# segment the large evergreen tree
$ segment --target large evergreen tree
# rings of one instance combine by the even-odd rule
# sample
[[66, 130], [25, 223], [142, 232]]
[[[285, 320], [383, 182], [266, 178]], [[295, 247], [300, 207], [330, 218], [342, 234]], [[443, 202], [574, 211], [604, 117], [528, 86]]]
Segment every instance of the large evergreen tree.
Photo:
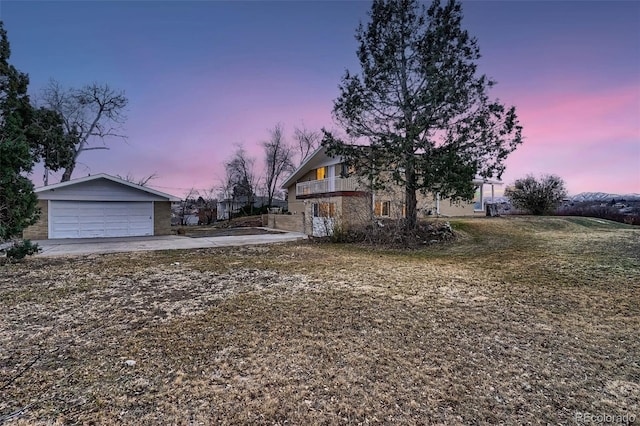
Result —
[[18, 71], [15, 67], [9, 64], [10, 50], [6, 32], [0, 20], [0, 241], [6, 240], [16, 236], [26, 227], [34, 223], [38, 219], [37, 198], [33, 191], [33, 184], [25, 175], [32, 170], [34, 163], [34, 157], [26, 134], [26, 130], [33, 112], [27, 93], [28, 79], [27, 75]]
[[[404, 187], [406, 208], [406, 231], [415, 228], [417, 221], [417, 192], [439, 192], [441, 196], [460, 200], [473, 198], [474, 189], [472, 181], [475, 176], [499, 178], [504, 170], [504, 160], [521, 142], [521, 130], [513, 107], [508, 108], [497, 101], [490, 100], [486, 90], [495, 83], [483, 75], [478, 75], [476, 62], [480, 57], [477, 41], [461, 28], [462, 13], [460, 4], [454, 0], [442, 5], [436, 0], [428, 7], [420, 6], [416, 0], [374, 0], [370, 13], [370, 22], [365, 26], [359, 25], [356, 36], [360, 45], [357, 53], [361, 68], [361, 74], [346, 73], [340, 86], [340, 95], [334, 102], [334, 116], [354, 143], [347, 143], [326, 131], [323, 141], [330, 155], [341, 155], [362, 175], [366, 175], [377, 189], [392, 182]], [[368, 148], [356, 145], [364, 139]]]

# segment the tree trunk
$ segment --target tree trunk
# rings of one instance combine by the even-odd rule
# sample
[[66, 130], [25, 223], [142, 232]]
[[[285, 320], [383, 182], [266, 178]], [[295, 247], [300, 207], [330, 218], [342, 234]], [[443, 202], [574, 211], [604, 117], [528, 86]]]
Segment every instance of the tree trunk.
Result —
[[408, 166], [405, 176], [406, 181], [405, 192], [406, 217], [405, 224], [405, 231], [408, 232], [413, 231], [417, 225], [417, 201], [415, 183], [415, 174]]
[[417, 224], [417, 203], [416, 190], [413, 188], [411, 188], [407, 185], [405, 193], [406, 214], [405, 227], [405, 231], [408, 232], [412, 231], [416, 228]]
[[405, 201], [406, 209], [405, 232], [410, 232], [416, 229], [417, 225], [417, 213], [416, 176], [413, 161], [413, 152], [408, 152], [405, 170]]
[[73, 160], [70, 164], [65, 170], [62, 176], [61, 182], [66, 182], [70, 180], [76, 164], [75, 160]]

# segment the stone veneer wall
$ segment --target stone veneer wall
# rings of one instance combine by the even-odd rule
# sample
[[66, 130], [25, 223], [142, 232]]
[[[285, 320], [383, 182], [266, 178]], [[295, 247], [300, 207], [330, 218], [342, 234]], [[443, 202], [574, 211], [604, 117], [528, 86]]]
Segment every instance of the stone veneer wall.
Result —
[[21, 236], [25, 239], [39, 240], [44, 239], [48, 239], [48, 200], [38, 200], [38, 206], [41, 211], [39, 220], [33, 225], [23, 230], [23, 235]]
[[283, 230], [295, 232], [304, 232], [303, 221], [303, 215], [301, 214], [294, 215], [278, 214], [266, 214], [262, 216], [262, 220], [263, 226], [270, 227], [270, 228]]

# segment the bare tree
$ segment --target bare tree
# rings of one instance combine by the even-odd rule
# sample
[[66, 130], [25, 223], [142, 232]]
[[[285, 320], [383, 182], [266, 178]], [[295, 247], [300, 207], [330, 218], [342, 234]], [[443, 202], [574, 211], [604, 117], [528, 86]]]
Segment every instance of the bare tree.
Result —
[[217, 218], [217, 207], [216, 188], [211, 188], [198, 191], [198, 209], [199, 223], [205, 225], [209, 225], [213, 223]]
[[[225, 162], [225, 173], [224, 177], [220, 180], [219, 193], [219, 197], [222, 202], [226, 205], [226, 210], [228, 214], [227, 220], [231, 220], [232, 199], [233, 199], [234, 174], [232, 170], [226, 167], [227, 165]], [[221, 218], [224, 219], [224, 217]]]
[[158, 176], [156, 172], [152, 174], [147, 176], [145, 176], [139, 179], [135, 177], [130, 173], [129, 174], [128, 172], [126, 176], [116, 175], [116, 177], [117, 177], [128, 182], [141, 186], [145, 187], [152, 180], [157, 178]]
[[321, 136], [320, 132], [310, 130], [303, 126], [302, 128], [296, 127], [294, 131], [294, 138], [297, 144], [297, 148], [299, 149], [300, 158], [299, 159], [299, 165], [312, 153], [319, 147], [321, 140]]
[[265, 186], [267, 194], [268, 206], [271, 207], [275, 192], [278, 190], [278, 184], [283, 174], [294, 170], [294, 166], [292, 160], [292, 149], [284, 139], [283, 125], [279, 123], [270, 131], [271, 134], [270, 139], [262, 144], [265, 151]]
[[256, 192], [257, 180], [255, 176], [254, 169], [255, 159], [250, 157], [242, 145], [238, 145], [233, 155], [229, 161], [225, 163], [226, 178], [228, 186], [227, 190], [232, 194], [230, 198], [234, 201], [242, 199], [246, 199], [246, 206], [252, 208]]
[[198, 193], [196, 189], [192, 188], [186, 193], [185, 198], [180, 201], [180, 207], [179, 214], [180, 224], [184, 226], [188, 224], [187, 217], [190, 213], [192, 206]]
[[[42, 97], [45, 106], [59, 113], [63, 117], [65, 133], [75, 141], [69, 149], [71, 159], [64, 172], [62, 178], [62, 182], [70, 180], [79, 156], [83, 151], [102, 149], [109, 149], [105, 144], [105, 139], [110, 137], [127, 138], [119, 133], [126, 118], [123, 111], [129, 102], [122, 91], [116, 91], [106, 84], [101, 85], [96, 83], [87, 85], [80, 89], [64, 89], [58, 82], [51, 80], [48, 86], [44, 89]], [[90, 142], [97, 139], [102, 142], [102, 146], [89, 146]]]

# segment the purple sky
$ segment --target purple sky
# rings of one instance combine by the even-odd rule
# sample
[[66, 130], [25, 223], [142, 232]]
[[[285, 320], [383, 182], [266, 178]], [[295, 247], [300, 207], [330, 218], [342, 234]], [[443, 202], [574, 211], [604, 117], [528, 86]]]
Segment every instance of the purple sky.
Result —
[[[125, 91], [130, 101], [125, 128], [128, 143], [112, 140], [109, 151], [89, 151], [82, 155], [73, 177], [104, 173], [141, 177], [157, 173], [151, 187], [182, 197], [190, 188], [203, 189], [219, 186], [224, 161], [234, 152], [234, 144], [240, 143], [262, 163], [260, 144], [278, 121], [283, 124], [290, 142], [294, 126], [336, 128], [330, 114], [344, 70], [357, 71], [355, 29], [360, 21], [366, 22], [370, 3], [362, 1], [289, 2], [85, 1], [0, 1], [0, 13], [12, 47], [11, 63], [31, 77], [30, 92], [36, 95], [52, 77], [64, 85], [78, 87], [91, 82], [107, 83]], [[465, 1], [463, 25], [480, 41], [482, 71], [499, 82], [491, 94], [516, 107], [524, 129], [525, 143], [509, 158], [503, 179], [507, 184], [527, 174], [555, 173], [564, 178], [570, 192], [597, 191], [617, 193], [640, 193], [640, 2], [548, 1]], [[31, 176], [38, 187], [43, 183], [40, 169]]]

